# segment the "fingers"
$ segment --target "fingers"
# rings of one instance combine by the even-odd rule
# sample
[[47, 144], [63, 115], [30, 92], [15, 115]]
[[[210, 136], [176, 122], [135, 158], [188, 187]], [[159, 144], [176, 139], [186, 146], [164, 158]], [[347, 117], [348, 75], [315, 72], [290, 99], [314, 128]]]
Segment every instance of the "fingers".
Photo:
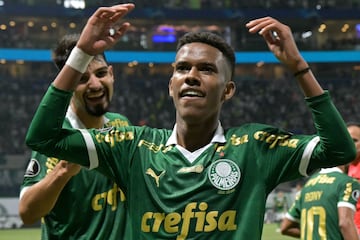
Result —
[[111, 18], [111, 20], [115, 23], [120, 19], [121, 19], [129, 13], [135, 8], [135, 5], [133, 4], [120, 4], [122, 5], [117, 5], [112, 7], [115, 11], [114, 15]]
[[280, 41], [285, 41], [292, 38], [291, 37], [292, 33], [290, 28], [286, 25], [271, 17], [263, 17], [265, 18], [261, 18], [253, 20], [247, 23], [246, 26], [249, 30], [250, 33], [254, 33], [258, 32], [268, 43], [276, 43]]
[[89, 18], [88, 23], [91, 25], [104, 24], [108, 26], [112, 26], [116, 24], [116, 22], [120, 21], [122, 18], [135, 8], [135, 4], [119, 4], [121, 5], [117, 5], [110, 7], [101, 7], [97, 9], [93, 15]]
[[265, 18], [261, 18], [253, 20], [247, 23], [246, 26], [249, 30], [250, 33], [255, 33], [257, 32], [261, 35], [265, 34], [263, 33], [267, 33], [271, 30], [275, 30], [277, 27], [278, 21], [270, 17], [263, 17]]
[[130, 26], [130, 23], [126, 22], [124, 23], [122, 23], [120, 27], [116, 26], [118, 27], [114, 28], [115, 32], [114, 30], [114, 37], [123, 36]]
[[105, 19], [113, 18], [116, 20], [124, 16], [136, 7], [135, 6], [134, 4], [119, 4], [121, 5], [117, 5], [109, 7], [101, 7], [97, 9], [93, 15], [94, 16], [98, 18], [107, 18]]
[[123, 36], [131, 24], [127, 22], [121, 23], [123, 17], [135, 8], [134, 4], [128, 3], [130, 4], [123, 4], [117, 5], [110, 7], [101, 7], [97, 9], [94, 13], [89, 19], [81, 34], [81, 35], [77, 44], [78, 47], [90, 55], [95, 55], [113, 46], [121, 36]]
[[135, 8], [135, 4], [120, 4], [122, 5], [117, 5], [107, 8], [99, 8], [97, 12], [93, 15], [96, 17], [105, 21], [108, 21], [108, 24], [109, 28], [108, 33], [110, 37], [117, 38], [123, 35], [129, 27], [130, 23], [127, 22], [121, 23], [122, 18]]

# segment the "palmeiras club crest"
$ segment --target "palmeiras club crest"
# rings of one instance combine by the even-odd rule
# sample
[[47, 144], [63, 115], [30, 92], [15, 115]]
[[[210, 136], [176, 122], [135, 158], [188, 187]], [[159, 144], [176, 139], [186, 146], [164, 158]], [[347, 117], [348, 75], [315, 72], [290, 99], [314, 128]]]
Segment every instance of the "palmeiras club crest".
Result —
[[239, 182], [241, 177], [241, 173], [239, 168], [237, 164], [235, 164], [232, 160], [224, 159], [219, 159], [211, 164], [208, 171], [208, 177], [213, 186], [220, 190], [230, 190], [234, 188]]

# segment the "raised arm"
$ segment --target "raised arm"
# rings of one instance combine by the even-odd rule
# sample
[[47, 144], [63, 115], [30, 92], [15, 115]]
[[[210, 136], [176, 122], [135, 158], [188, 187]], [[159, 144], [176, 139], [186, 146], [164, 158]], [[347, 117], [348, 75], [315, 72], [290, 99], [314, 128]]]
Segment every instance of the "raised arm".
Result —
[[311, 155], [312, 158], [307, 168], [308, 172], [321, 167], [326, 167], [348, 163], [354, 159], [356, 154], [355, 148], [351, 138], [347, 131], [346, 126], [341, 116], [331, 100], [329, 95], [322, 88], [311, 71], [308, 64], [304, 59], [298, 49], [293, 37], [290, 27], [271, 17], [265, 17], [250, 21], [246, 25], [250, 33], [259, 33], [265, 40], [270, 50], [282, 64], [286, 66], [289, 71], [293, 73], [306, 99], [308, 105], [312, 113], [314, 122], [320, 141], [316, 148]]
[[134, 8], [134, 4], [122, 4], [109, 7], [101, 7], [89, 18], [83, 30], [75, 48], [72, 51], [65, 65], [61, 70], [48, 90], [42, 100], [32, 120], [25, 139], [26, 143], [31, 149], [39, 152], [45, 155], [59, 158], [78, 163], [82, 165], [89, 166], [89, 151], [93, 150], [93, 146], [85, 146], [85, 140], [79, 130], [69, 129], [63, 129], [62, 125], [73, 91], [76, 87], [82, 75], [86, 70], [93, 57], [112, 47], [126, 31], [130, 25], [128, 22], [119, 23], [124, 16]]
[[290, 28], [286, 25], [280, 22], [273, 18], [269, 17], [262, 18], [253, 20], [246, 24], [246, 27], [248, 27], [250, 33], [254, 33], [258, 32], [265, 40], [269, 48], [273, 53], [279, 61], [281, 61], [294, 75], [297, 79], [299, 84], [301, 87], [303, 92], [306, 97], [311, 97], [321, 95], [323, 92], [323, 90], [317, 81], [309, 68], [309, 66], [300, 53], [295, 42]]
[[54, 80], [53, 86], [61, 90], [70, 91], [74, 90], [80, 78], [85, 71], [93, 56], [97, 55], [114, 46], [118, 40], [122, 37], [129, 27], [131, 25], [127, 22], [119, 23], [119, 21], [135, 7], [134, 4], [122, 4], [109, 7], [101, 7], [95, 11], [95, 12], [88, 20], [83, 30], [76, 46], [72, 52], [66, 64]]

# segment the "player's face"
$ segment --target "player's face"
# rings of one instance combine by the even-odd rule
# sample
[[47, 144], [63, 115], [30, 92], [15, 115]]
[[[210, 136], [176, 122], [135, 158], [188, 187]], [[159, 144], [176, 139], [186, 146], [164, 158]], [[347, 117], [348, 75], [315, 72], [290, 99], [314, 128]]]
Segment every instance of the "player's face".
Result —
[[169, 93], [173, 100], [177, 113], [177, 117], [184, 120], [189, 123], [199, 123], [210, 119], [214, 120], [219, 118], [221, 107], [224, 101], [231, 98], [235, 89], [234, 83], [230, 81], [231, 71], [222, 53], [217, 49], [207, 44], [195, 42], [183, 46], [177, 53], [175, 61], [173, 74], [169, 83]]
[[357, 152], [356, 160], [354, 161], [360, 161], [360, 127], [356, 126], [348, 126], [347, 130], [348, 128], [349, 133], [353, 140], [354, 141]]
[[74, 93], [72, 100], [75, 111], [81, 111], [93, 116], [100, 116], [107, 112], [113, 95], [113, 85], [114, 81], [113, 72], [112, 66], [108, 66], [103, 58], [98, 56], [92, 60], [92, 61], [89, 65], [87, 71], [83, 75]]

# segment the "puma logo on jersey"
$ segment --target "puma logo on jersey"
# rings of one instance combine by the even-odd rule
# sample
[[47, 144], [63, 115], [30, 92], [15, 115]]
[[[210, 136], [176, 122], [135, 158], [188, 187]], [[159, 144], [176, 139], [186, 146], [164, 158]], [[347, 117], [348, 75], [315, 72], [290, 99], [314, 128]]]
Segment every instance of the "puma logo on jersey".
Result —
[[203, 172], [204, 168], [203, 165], [194, 165], [196, 166], [186, 167], [181, 168], [176, 172], [181, 173], [189, 173], [193, 172], [194, 173], [199, 173]]
[[155, 179], [156, 185], [158, 188], [159, 186], [159, 181], [160, 177], [164, 175], [166, 172], [165, 170], [163, 171], [158, 175], [156, 175], [156, 173], [150, 168], [148, 168], [146, 172], [147, 175], [149, 175]]

